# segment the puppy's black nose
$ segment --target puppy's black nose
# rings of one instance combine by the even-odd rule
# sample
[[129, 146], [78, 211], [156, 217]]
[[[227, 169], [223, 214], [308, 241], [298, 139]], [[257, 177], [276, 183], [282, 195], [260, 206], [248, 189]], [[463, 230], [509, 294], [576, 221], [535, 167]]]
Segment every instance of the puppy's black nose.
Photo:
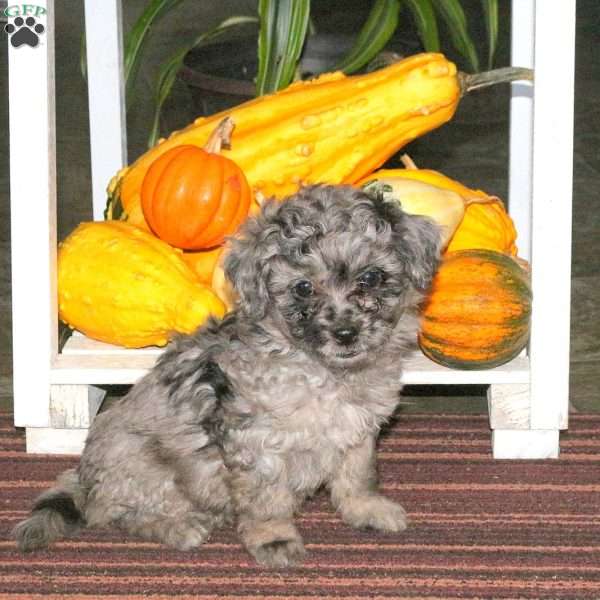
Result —
[[350, 325], [345, 325], [334, 330], [333, 335], [336, 340], [339, 344], [345, 345], [349, 345], [356, 341], [359, 332], [357, 327]]

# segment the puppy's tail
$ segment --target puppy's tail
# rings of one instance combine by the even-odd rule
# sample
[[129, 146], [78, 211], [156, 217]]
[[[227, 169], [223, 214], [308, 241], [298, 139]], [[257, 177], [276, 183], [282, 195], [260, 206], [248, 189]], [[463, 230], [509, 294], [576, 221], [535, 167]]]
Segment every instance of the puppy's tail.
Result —
[[37, 498], [32, 509], [31, 516], [14, 527], [13, 534], [21, 551], [26, 552], [46, 547], [55, 540], [72, 534], [85, 524], [82, 513], [86, 498], [86, 494], [74, 469], [69, 469], [59, 476], [56, 487], [50, 489]]

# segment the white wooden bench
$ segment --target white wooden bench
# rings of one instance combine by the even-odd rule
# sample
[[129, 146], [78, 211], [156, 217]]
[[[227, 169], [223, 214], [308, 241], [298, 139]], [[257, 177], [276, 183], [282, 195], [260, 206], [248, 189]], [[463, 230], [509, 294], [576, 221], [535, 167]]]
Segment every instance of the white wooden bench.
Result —
[[[535, 68], [535, 84], [514, 83], [511, 102], [509, 207], [519, 233], [520, 254], [531, 262], [534, 299], [530, 345], [526, 353], [500, 368], [482, 371], [453, 371], [415, 355], [405, 374], [406, 384], [490, 384], [488, 394], [493, 453], [496, 458], [549, 458], [559, 456], [559, 431], [567, 427], [568, 411], [571, 225], [575, 0], [513, 0], [512, 47], [513, 65]], [[90, 423], [104, 396], [99, 384], [133, 384], [154, 362], [160, 349], [126, 351], [74, 335], [62, 350], [58, 352], [56, 282], [56, 179], [54, 54], [54, 0], [37, 0], [48, 12], [39, 19], [47, 27], [38, 48], [9, 46], [9, 74], [10, 114], [14, 413], [15, 425], [26, 428], [28, 453], [80, 453]], [[122, 71], [121, 0], [85, 0], [94, 218], [102, 219], [107, 181], [126, 161], [124, 93]]]

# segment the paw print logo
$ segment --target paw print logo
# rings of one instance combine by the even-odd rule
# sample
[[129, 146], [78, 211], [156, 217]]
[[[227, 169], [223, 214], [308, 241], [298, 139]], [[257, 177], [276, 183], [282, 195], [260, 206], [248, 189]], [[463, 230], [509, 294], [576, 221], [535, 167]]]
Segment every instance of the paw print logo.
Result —
[[45, 29], [43, 25], [37, 22], [35, 18], [30, 16], [25, 19], [19, 16], [15, 18], [13, 23], [8, 23], [4, 28], [5, 32], [11, 36], [10, 41], [13, 47], [18, 47], [24, 44], [35, 47], [39, 44], [39, 36], [44, 33]]

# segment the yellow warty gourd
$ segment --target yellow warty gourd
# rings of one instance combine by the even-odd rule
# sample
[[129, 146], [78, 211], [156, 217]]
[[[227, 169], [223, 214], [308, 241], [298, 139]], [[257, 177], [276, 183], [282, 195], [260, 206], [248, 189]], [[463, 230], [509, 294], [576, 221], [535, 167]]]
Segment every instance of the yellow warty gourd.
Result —
[[266, 197], [284, 197], [296, 191], [302, 183], [355, 183], [378, 167], [408, 142], [445, 123], [453, 116], [461, 95], [461, 82], [455, 65], [439, 53], [423, 53], [404, 59], [385, 68], [362, 75], [348, 77], [339, 72], [325, 74], [311, 81], [300, 81], [277, 93], [260, 97], [218, 114], [196, 120], [193, 124], [162, 141], [114, 177], [109, 187], [110, 200], [108, 214], [114, 218], [124, 211], [130, 222], [147, 228], [140, 206], [140, 191], [143, 179], [151, 164], [166, 151], [183, 144], [203, 146], [216, 125], [227, 115], [235, 121], [231, 149], [221, 152], [241, 167], [255, 194]]
[[211, 315], [222, 317], [225, 311], [224, 305], [207, 285], [199, 283], [193, 272], [184, 262], [179, 251], [146, 232], [128, 223], [115, 221], [81, 223], [60, 246], [58, 253], [58, 283], [59, 317], [70, 326], [97, 340], [131, 348], [166, 344], [175, 332], [191, 333]]

